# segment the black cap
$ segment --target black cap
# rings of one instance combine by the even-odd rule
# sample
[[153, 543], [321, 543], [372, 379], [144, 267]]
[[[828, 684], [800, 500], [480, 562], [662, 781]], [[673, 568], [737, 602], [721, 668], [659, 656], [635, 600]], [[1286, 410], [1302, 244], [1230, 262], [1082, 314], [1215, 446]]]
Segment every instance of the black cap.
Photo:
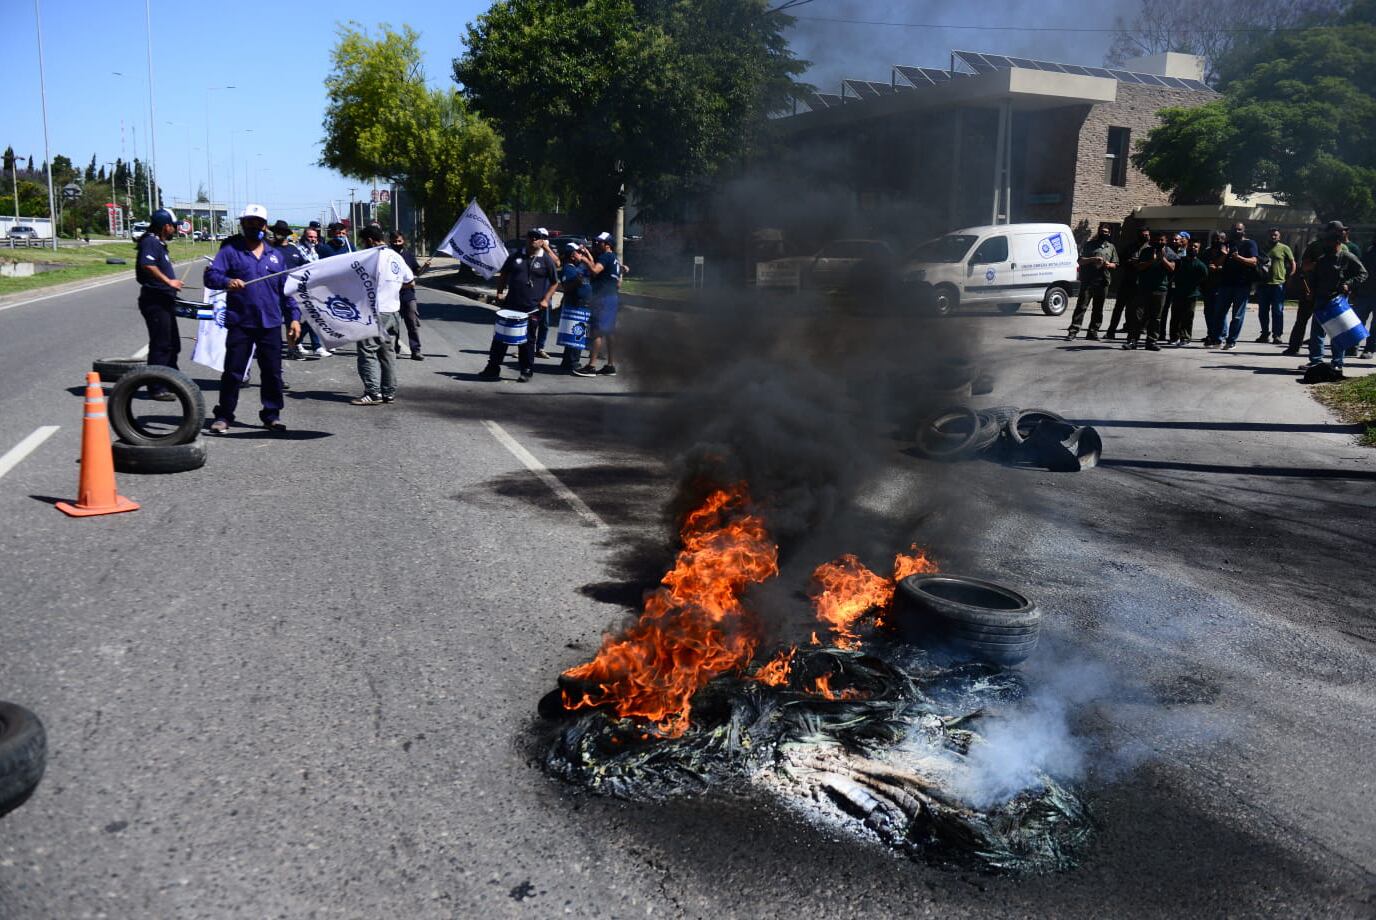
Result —
[[543, 238], [539, 230], [535, 228], [529, 229], [526, 234], [526, 239], [536, 239]]
[[1325, 227], [1325, 232], [1330, 235], [1339, 235], [1349, 230], [1340, 220], [1332, 220], [1327, 223]]
[[313, 220], [308, 223], [308, 229], [314, 229], [318, 230], [321, 229], [321, 224], [319, 221]]
[[289, 235], [293, 232], [292, 229], [285, 220], [279, 219], [270, 228], [275, 235]]

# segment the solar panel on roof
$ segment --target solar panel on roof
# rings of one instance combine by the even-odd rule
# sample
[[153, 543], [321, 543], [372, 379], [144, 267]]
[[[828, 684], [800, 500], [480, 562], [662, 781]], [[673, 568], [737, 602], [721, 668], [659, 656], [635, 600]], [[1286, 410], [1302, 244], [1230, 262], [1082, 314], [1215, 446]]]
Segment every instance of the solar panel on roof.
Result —
[[1091, 76], [1107, 78], [1112, 78], [1112, 74], [1107, 69], [1094, 67], [1086, 67], [1085, 70], [1087, 70]]
[[954, 55], [958, 57], [973, 69], [979, 73], [985, 73], [994, 72], [998, 69], [988, 61], [987, 61], [983, 55], [975, 52], [953, 51]]
[[1070, 64], [1064, 64], [1063, 66], [1066, 72], [1071, 74], [1088, 76], [1090, 75], [1088, 69], [1082, 66]]
[[896, 92], [895, 88], [891, 85], [887, 83], [882, 83], [870, 81], [866, 84], [879, 95], [890, 95]]
[[854, 93], [861, 98], [877, 98], [879, 94], [867, 81], [846, 79], [843, 83], [845, 87], [851, 89]]
[[1032, 69], [1039, 69], [1037, 62], [1024, 58], [1008, 57], [1007, 59], [1015, 68]]
[[1211, 89], [1208, 85], [1201, 81], [1190, 79], [1181, 79], [1181, 81], [1188, 89], [1195, 90], [1206, 91]]
[[1133, 84], [1140, 84], [1142, 81], [1138, 79], [1136, 75], [1129, 72], [1118, 70], [1110, 70], [1110, 73], [1121, 82]]
[[825, 93], [819, 93], [814, 94], [821, 102], [824, 106], [829, 107], [840, 105], [843, 99], [837, 94]]
[[1005, 56], [984, 54], [983, 57], [990, 65], [999, 70], [1015, 69], [1016, 65], [1013, 63], [1012, 59]]
[[895, 71], [906, 80], [915, 87], [931, 85], [936, 82], [921, 68], [900, 65], [893, 67]]
[[1163, 79], [1155, 75], [1142, 73], [1133, 73], [1143, 84], [1158, 86], [1169, 86]]
[[1172, 87], [1182, 89], [1187, 88], [1183, 80], [1169, 76], [1163, 76], [1158, 78], [1162, 80]]
[[815, 111], [823, 110], [829, 107], [828, 102], [818, 93], [811, 93], [803, 97], [803, 100], [810, 110]]
[[966, 74], [959, 72], [954, 72], [931, 68], [920, 68], [921, 72], [926, 76], [934, 83], [939, 83], [948, 82], [958, 76], [966, 76]]
[[1058, 73], [1065, 73], [1065, 69], [1062, 65], [1051, 62], [1035, 61], [1036, 68], [1044, 71]]

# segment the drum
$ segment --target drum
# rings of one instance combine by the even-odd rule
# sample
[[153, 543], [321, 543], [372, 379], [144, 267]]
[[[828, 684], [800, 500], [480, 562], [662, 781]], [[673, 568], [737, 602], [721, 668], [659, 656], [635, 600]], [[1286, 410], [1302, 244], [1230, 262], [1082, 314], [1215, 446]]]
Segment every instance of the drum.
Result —
[[591, 320], [591, 312], [588, 308], [567, 306], [562, 308], [557, 340], [560, 346], [582, 349], [587, 349], [587, 335]]
[[494, 336], [495, 340], [508, 345], [521, 345], [527, 341], [527, 314], [511, 310], [498, 310], [497, 315]]

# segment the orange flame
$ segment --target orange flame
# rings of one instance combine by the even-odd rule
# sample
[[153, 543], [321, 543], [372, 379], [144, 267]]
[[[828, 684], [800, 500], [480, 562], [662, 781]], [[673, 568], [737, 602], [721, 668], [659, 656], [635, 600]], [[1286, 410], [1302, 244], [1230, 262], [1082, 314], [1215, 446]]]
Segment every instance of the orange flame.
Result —
[[834, 562], [824, 563], [814, 570], [812, 596], [817, 618], [828, 625], [835, 635], [833, 642], [836, 647], [845, 649], [857, 647], [859, 640], [851, 627], [863, 615], [872, 609], [885, 607], [891, 602], [895, 583], [867, 569], [854, 554], [845, 554]]
[[847, 700], [858, 699], [863, 696], [857, 688], [845, 688], [839, 691], [832, 691], [830, 684], [830, 675], [821, 675], [816, 678], [811, 692], [829, 700]]
[[566, 671], [563, 676], [596, 689], [585, 689], [576, 701], [566, 687], [561, 696], [566, 709], [610, 705], [619, 717], [640, 717], [654, 723], [662, 736], [677, 737], [688, 729], [692, 696], [713, 677], [729, 670], [745, 668], [757, 645], [753, 620], [740, 604], [744, 589], [778, 574], [777, 547], [770, 541], [762, 519], [746, 510], [751, 502], [744, 484], [739, 485], [715, 491], [687, 517], [681, 531], [682, 545], [673, 568], [662, 578], [662, 586], [647, 597], [640, 618], [620, 637], [607, 636], [594, 660]]
[[793, 658], [797, 651], [797, 645], [782, 652], [755, 672], [754, 679], [768, 686], [782, 686], [787, 684], [789, 677]]
[[912, 555], [896, 554], [893, 569], [893, 580], [897, 582], [911, 575], [929, 573], [938, 571], [936, 564], [928, 558], [924, 551], [918, 549], [915, 543], [909, 546]]

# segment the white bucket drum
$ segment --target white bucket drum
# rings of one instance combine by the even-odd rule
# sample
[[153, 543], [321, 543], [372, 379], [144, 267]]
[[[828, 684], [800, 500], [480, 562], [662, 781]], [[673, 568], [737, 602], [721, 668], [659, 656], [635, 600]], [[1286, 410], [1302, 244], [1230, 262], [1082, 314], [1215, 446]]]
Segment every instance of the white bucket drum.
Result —
[[558, 331], [557, 344], [561, 346], [582, 349], [587, 349], [587, 335], [591, 319], [591, 312], [588, 308], [576, 307], [564, 307], [561, 311], [561, 317]]
[[527, 341], [527, 314], [511, 310], [499, 310], [497, 314], [494, 339], [508, 345], [521, 345]]

